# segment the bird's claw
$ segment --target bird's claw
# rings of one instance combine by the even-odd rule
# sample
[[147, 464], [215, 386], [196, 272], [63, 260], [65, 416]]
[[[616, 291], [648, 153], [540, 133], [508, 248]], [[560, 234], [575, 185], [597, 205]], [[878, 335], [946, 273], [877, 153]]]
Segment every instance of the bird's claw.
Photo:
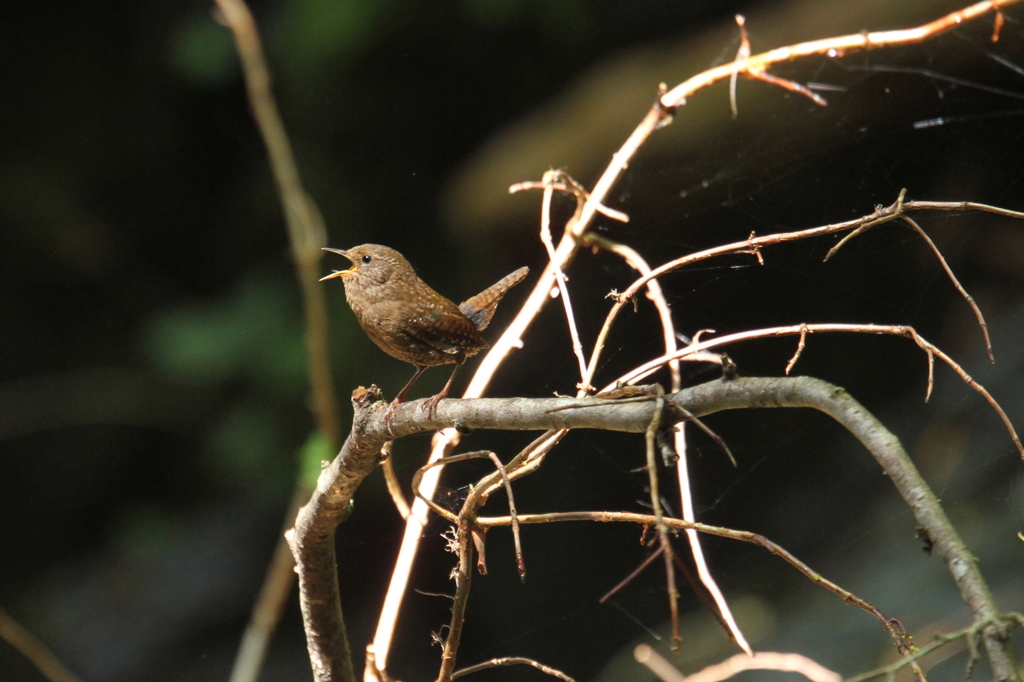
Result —
[[441, 400], [447, 397], [445, 394], [440, 393], [424, 400], [423, 405], [427, 418], [431, 419], [435, 418], [438, 404]]

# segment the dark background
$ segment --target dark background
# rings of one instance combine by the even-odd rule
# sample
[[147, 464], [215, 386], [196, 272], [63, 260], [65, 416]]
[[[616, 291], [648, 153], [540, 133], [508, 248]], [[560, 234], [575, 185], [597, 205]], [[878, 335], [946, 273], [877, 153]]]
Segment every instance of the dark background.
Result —
[[[310, 431], [300, 302], [277, 194], [248, 108], [230, 37], [203, 3], [107, 2], [73, 5], [21, 4], [0, 26], [0, 475], [0, 605], [44, 640], [83, 680], [225, 680], [282, 521]], [[589, 186], [650, 105], [660, 81], [673, 85], [736, 54], [734, 12], [746, 11], [755, 51], [834, 34], [912, 26], [958, 7], [952, 2], [864, 3], [488, 1], [434, 2], [291, 0], [255, 3], [281, 108], [307, 188], [322, 210], [334, 247], [383, 242], [403, 252], [434, 287], [460, 301], [520, 265], [543, 266], [537, 235], [539, 194], [507, 195], [507, 186], [558, 166]], [[634, 246], [654, 264], [705, 246], [862, 216], [907, 188], [912, 199], [980, 201], [1024, 211], [1024, 10], [1011, 8], [998, 44], [987, 18], [924, 45], [781, 66], [778, 75], [830, 85], [828, 108], [760, 83], [740, 82], [740, 118], [732, 121], [724, 85], [699, 94], [641, 151], [608, 202], [632, 218], [627, 226], [599, 217], [594, 229]], [[822, 265], [834, 239], [767, 249], [764, 267], [745, 256], [714, 261], [663, 278], [679, 330], [720, 332], [803, 322], [909, 323], [960, 361], [1024, 427], [1024, 223], [969, 212], [918, 216], [989, 318], [998, 364], [988, 365], [974, 317], [917, 236], [896, 223], [874, 229]], [[711, 441], [695, 435], [693, 471], [701, 520], [764, 533], [906, 625], [921, 643], [970, 622], [940, 559], [924, 555], [911, 518], [866, 452], [822, 416], [773, 410], [709, 418], [740, 460], [734, 470]], [[906, 339], [814, 336], [796, 369], [845, 386], [901, 437], [976, 554], [1004, 609], [1024, 610], [1024, 490], [1021, 461], [993, 411], [948, 369], [937, 369], [935, 396], [925, 405], [926, 357]], [[633, 527], [532, 527], [523, 535], [531, 577], [519, 586], [506, 533], [490, 534], [490, 575], [476, 580], [460, 664], [502, 655], [532, 655], [580, 679], [644, 679], [617, 648], [667, 632], [663, 574], [655, 565], [605, 607], [596, 600], [646, 556]], [[879, 623], [804, 580], [761, 549], [709, 538], [708, 558], [755, 648], [803, 652], [849, 676], [894, 655]], [[516, 493], [520, 511], [645, 508], [640, 438], [578, 432]], [[369, 642], [402, 528], [378, 473], [357, 494], [356, 513], [337, 533], [343, 598], [355, 652]], [[572, 394], [577, 377], [560, 308], [551, 305], [492, 386], [493, 395]], [[411, 370], [377, 350], [355, 326], [337, 283], [328, 283], [336, 386], [345, 412], [352, 387], [376, 383], [393, 396]], [[438, 654], [428, 635], [448, 620], [445, 599], [412, 594], [392, 658], [392, 673], [408, 681], [434, 677]], [[586, 348], [608, 308], [603, 294], [632, 282], [630, 270], [611, 256], [585, 253], [574, 264], [571, 284]], [[598, 378], [608, 380], [659, 351], [654, 314], [645, 302], [618, 323]], [[684, 651], [675, 661], [688, 673], [735, 651], [688, 590], [684, 590]], [[294, 596], [266, 663], [265, 680], [311, 678]], [[730, 348], [743, 374], [780, 374], [796, 345], [791, 339]], [[434, 522], [413, 584], [424, 591], [450, 592], [450, 565]], [[0, 679], [35, 681], [43, 677], [7, 644], [0, 642]], [[463, 448], [493, 447], [507, 459], [530, 435], [473, 434]], [[396, 465], [406, 481], [422, 460], [426, 438], [396, 444]], [[470, 463], [444, 477], [453, 494], [488, 470]], [[962, 645], [934, 671], [938, 679], [956, 679], [966, 660]], [[525, 293], [511, 293], [489, 333], [493, 339]], [[418, 397], [439, 389], [446, 372], [435, 369], [415, 389]], [[481, 673], [480, 679], [541, 679], [537, 671]], [[688, 368], [689, 383], [715, 378], [713, 369]]]

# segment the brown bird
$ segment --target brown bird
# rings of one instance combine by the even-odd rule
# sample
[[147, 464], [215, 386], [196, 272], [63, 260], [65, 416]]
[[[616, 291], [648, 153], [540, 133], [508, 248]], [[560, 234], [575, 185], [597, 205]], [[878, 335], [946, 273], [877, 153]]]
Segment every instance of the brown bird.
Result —
[[326, 276], [320, 280], [342, 277], [347, 300], [361, 327], [374, 343], [391, 356], [415, 366], [416, 372], [387, 409], [385, 419], [390, 430], [394, 408], [403, 401], [410, 388], [428, 367], [449, 364], [456, 365], [444, 388], [425, 403], [428, 415], [432, 416], [439, 401], [447, 396], [456, 373], [463, 362], [489, 346], [480, 333], [487, 327], [500, 300], [509, 289], [522, 281], [528, 273], [528, 267], [522, 267], [458, 306], [434, 290], [420, 279], [409, 262], [398, 251], [382, 245], [365, 244], [346, 250], [327, 248], [323, 249], [344, 256], [352, 262], [352, 267]]

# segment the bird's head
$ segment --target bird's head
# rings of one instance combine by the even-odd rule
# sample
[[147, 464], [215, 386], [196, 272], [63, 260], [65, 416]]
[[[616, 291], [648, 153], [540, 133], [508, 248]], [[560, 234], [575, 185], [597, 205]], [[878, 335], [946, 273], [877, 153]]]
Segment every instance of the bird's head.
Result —
[[365, 244], [345, 250], [324, 247], [323, 250], [342, 255], [352, 263], [351, 267], [345, 270], [337, 270], [321, 279], [320, 282], [341, 276], [347, 286], [354, 284], [360, 287], [378, 286], [415, 273], [412, 266], [400, 253], [386, 246], [374, 244]]

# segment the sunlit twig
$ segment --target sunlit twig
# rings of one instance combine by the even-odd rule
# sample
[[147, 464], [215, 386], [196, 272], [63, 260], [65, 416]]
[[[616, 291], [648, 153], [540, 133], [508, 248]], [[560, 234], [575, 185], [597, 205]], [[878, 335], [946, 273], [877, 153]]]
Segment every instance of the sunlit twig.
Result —
[[[699, 577], [709, 592], [730, 634], [736, 642], [748, 655], [754, 653], [735, 620], [727, 601], [707, 565], [697, 531], [688, 527], [685, 532], [689, 541]], [[688, 470], [687, 448], [684, 431], [681, 424], [673, 432], [674, 449], [678, 457], [676, 469], [681, 497], [682, 518], [691, 524], [697, 522], [693, 506], [693, 499]]]
[[574, 682], [573, 678], [558, 670], [529, 658], [521, 657], [500, 657], [458, 670], [452, 673], [451, 678], [453, 680], [472, 673], [482, 670], [495, 667], [521, 664], [533, 667], [549, 675], [557, 678], [566, 682]]
[[665, 682], [721, 682], [741, 672], [749, 670], [770, 670], [799, 673], [813, 682], [841, 682], [841, 675], [800, 654], [771, 652], [758, 652], [752, 655], [737, 654], [721, 662], [684, 676], [668, 661], [645, 643], [635, 647], [634, 654], [637, 661], [645, 665]]
[[[540, 237], [549, 257], [549, 267], [553, 270], [557, 287], [561, 297], [570, 335], [572, 350], [578, 362], [581, 382], [581, 386], [590, 385], [586, 380], [586, 362], [583, 355], [583, 351], [568, 289], [566, 283], [567, 278], [557, 260], [554, 244], [552, 240], [550, 223], [551, 215], [551, 205], [555, 182], [561, 179], [559, 171], [548, 171], [544, 176], [544, 187], [542, 204]], [[580, 194], [576, 194], [577, 200], [577, 215], [581, 209], [584, 200]]]
[[856, 51], [921, 42], [989, 13], [1000, 14], [1002, 9], [1021, 0], [985, 0], [918, 27], [908, 29], [859, 33], [805, 42], [768, 51], [738, 62], [730, 63], [708, 70], [691, 78], [661, 96], [662, 106], [672, 109], [683, 105], [694, 93], [715, 83], [732, 77], [733, 72], [764, 71], [772, 65], [787, 62], [814, 55], [841, 57]]

